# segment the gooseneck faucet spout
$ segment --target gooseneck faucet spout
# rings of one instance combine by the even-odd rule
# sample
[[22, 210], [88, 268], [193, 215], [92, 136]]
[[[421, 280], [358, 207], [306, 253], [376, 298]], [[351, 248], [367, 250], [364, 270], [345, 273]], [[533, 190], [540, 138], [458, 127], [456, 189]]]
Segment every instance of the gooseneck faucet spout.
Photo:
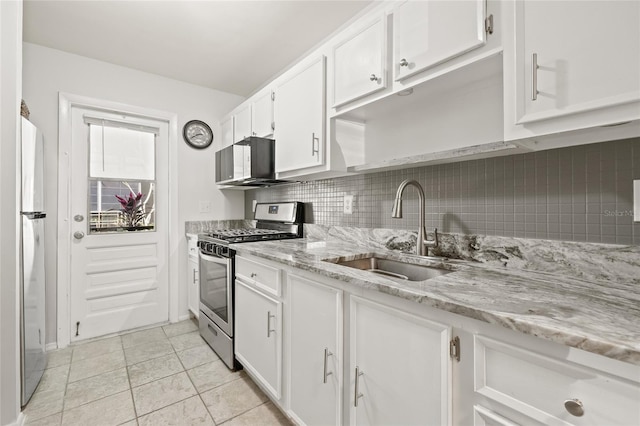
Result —
[[407, 186], [412, 185], [418, 190], [419, 202], [419, 226], [416, 247], [416, 255], [428, 256], [428, 247], [438, 247], [438, 233], [436, 228], [434, 232], [435, 234], [433, 240], [428, 240], [425, 228], [425, 200], [424, 191], [421, 185], [415, 180], [406, 179], [398, 187], [393, 206], [392, 213], [392, 218], [402, 218], [402, 196], [404, 191]]

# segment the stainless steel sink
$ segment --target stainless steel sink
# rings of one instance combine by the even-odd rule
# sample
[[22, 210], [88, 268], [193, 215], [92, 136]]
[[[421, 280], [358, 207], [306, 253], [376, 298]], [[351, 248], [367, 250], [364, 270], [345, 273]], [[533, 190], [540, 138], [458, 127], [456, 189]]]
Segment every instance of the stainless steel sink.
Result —
[[407, 281], [423, 281], [453, 272], [452, 270], [437, 266], [432, 266], [409, 263], [373, 256], [352, 260], [346, 260], [345, 258], [331, 259], [326, 259], [326, 261], [340, 265], [362, 270], [370, 272], [393, 279]]

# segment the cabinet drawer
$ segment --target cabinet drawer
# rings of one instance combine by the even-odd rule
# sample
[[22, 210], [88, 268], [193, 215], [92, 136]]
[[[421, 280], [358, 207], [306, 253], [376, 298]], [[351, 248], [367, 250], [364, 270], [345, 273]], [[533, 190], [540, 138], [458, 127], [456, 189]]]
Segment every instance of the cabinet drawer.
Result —
[[[638, 407], [640, 392], [639, 374], [634, 377], [620, 378], [589, 367], [515, 348], [511, 345], [481, 336], [476, 336], [474, 345], [475, 351], [475, 392], [498, 402], [544, 424], [607, 425], [621, 425], [640, 424], [640, 411]], [[583, 414], [579, 416], [571, 414], [565, 406], [565, 401], [576, 400], [582, 405]]]
[[239, 256], [236, 256], [236, 276], [246, 283], [252, 284], [255, 286], [268, 293], [279, 297], [281, 294], [281, 270], [265, 264]]

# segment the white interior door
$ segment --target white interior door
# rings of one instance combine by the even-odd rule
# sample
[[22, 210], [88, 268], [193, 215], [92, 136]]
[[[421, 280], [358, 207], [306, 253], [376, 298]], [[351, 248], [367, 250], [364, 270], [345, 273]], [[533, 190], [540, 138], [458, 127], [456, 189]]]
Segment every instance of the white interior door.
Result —
[[71, 244], [70, 327], [70, 341], [76, 341], [161, 322], [168, 320], [168, 158], [168, 122], [159, 121], [77, 107], [71, 110], [70, 197], [69, 225]]

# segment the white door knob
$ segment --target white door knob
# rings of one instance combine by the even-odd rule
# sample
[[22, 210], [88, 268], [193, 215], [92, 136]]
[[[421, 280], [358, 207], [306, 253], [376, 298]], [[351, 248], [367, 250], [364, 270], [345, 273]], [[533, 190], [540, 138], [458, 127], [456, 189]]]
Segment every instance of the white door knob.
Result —
[[78, 240], [82, 239], [85, 235], [82, 231], [76, 231], [73, 235], [75, 239], [79, 239]]

